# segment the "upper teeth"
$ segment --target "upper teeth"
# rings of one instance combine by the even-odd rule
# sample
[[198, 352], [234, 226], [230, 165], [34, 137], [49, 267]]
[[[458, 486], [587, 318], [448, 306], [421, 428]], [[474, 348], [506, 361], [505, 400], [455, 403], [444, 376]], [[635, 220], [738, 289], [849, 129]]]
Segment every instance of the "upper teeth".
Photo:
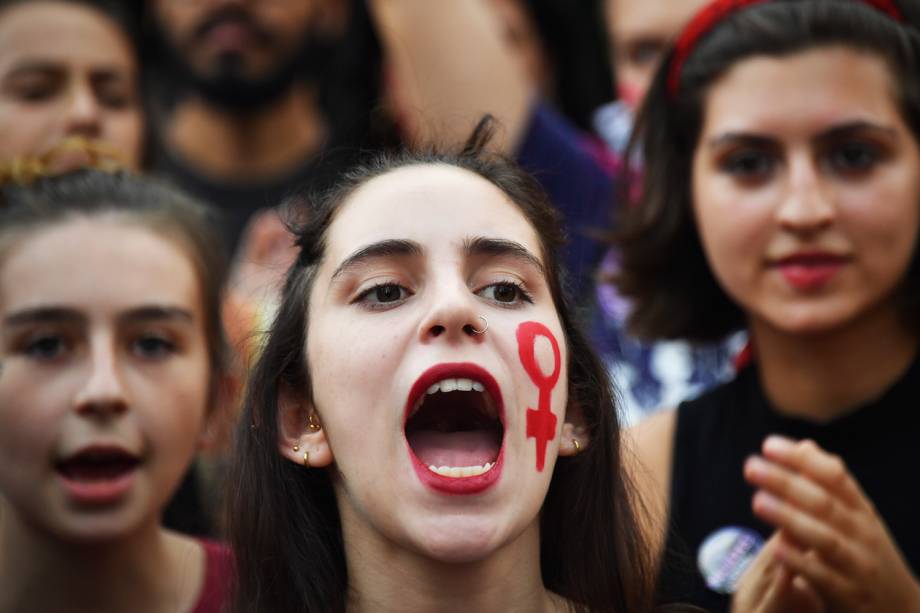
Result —
[[433, 472], [442, 476], [461, 478], [474, 476], [478, 476], [487, 472], [493, 468], [496, 463], [488, 462], [483, 465], [460, 467], [453, 467], [443, 466], [437, 467], [429, 464], [428, 469]]
[[431, 395], [439, 391], [443, 392], [462, 391], [469, 391], [474, 390], [478, 392], [483, 392], [485, 388], [481, 383], [465, 378], [448, 378], [434, 384], [427, 389], [427, 394]]
[[[432, 395], [438, 392], [469, 391], [484, 392], [485, 388], [482, 383], [466, 378], [447, 378], [433, 384], [426, 390], [426, 394], [422, 394], [416, 401], [410, 414], [410, 416], [415, 414], [421, 407], [427, 395]], [[484, 405], [485, 412], [493, 417], [497, 416], [495, 408], [490, 396], [486, 393]]]

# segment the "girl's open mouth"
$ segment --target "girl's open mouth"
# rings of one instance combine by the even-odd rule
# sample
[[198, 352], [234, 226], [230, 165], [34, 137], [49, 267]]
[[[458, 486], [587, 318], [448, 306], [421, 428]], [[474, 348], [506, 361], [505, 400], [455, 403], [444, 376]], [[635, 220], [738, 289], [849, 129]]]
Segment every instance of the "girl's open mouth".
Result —
[[419, 377], [409, 394], [406, 413], [405, 432], [410, 457], [421, 481], [437, 491], [453, 494], [469, 494], [481, 492], [497, 481], [500, 475], [504, 434], [504, 415], [500, 389], [492, 376], [482, 368], [472, 363], [439, 364], [429, 369]]
[[118, 501], [128, 492], [133, 484], [137, 468], [140, 463], [140, 459], [121, 448], [107, 447], [90, 447], [56, 463], [55, 468], [70, 498], [78, 503], [89, 505], [107, 505]]

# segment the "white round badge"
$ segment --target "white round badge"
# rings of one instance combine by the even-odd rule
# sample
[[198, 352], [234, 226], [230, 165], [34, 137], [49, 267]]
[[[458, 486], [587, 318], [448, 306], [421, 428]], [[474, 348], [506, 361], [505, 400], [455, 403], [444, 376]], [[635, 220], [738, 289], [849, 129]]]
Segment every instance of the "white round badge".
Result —
[[721, 594], [733, 594], [740, 578], [764, 545], [764, 540], [758, 533], [750, 529], [732, 526], [721, 528], [710, 534], [703, 542], [698, 550], [697, 561], [700, 571], [710, 589]]

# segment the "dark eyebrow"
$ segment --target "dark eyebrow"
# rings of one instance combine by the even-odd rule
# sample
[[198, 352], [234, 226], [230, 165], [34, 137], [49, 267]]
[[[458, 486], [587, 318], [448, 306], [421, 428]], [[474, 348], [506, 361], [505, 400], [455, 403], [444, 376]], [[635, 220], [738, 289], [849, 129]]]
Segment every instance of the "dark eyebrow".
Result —
[[886, 137], [896, 139], [898, 135], [897, 131], [892, 127], [881, 125], [867, 121], [858, 120], [840, 125], [834, 127], [818, 135], [815, 140], [820, 141], [835, 140], [856, 134], [867, 132], [879, 133], [885, 135]]
[[60, 64], [54, 62], [42, 60], [29, 60], [20, 64], [8, 73], [7, 78], [14, 78], [18, 76], [33, 73], [40, 73], [51, 76], [60, 76], [65, 72]]
[[473, 237], [465, 240], [464, 249], [468, 256], [481, 255], [507, 257], [520, 261], [535, 268], [540, 274], [545, 276], [545, 269], [541, 261], [522, 245], [514, 241], [484, 237]]
[[194, 318], [191, 312], [180, 307], [152, 305], [132, 309], [123, 314], [119, 318], [124, 321], [131, 322], [172, 321], [182, 321], [188, 323], [194, 323]]
[[715, 137], [709, 140], [707, 145], [712, 149], [727, 145], [744, 145], [757, 148], [768, 148], [776, 146], [776, 140], [756, 134], [744, 132], [726, 132]]
[[[894, 128], [877, 124], [869, 121], [857, 120], [831, 127], [812, 138], [814, 142], [832, 141], [866, 132], [880, 133], [890, 138], [897, 138], [897, 132]], [[776, 141], [771, 138], [754, 133], [742, 132], [727, 132], [708, 140], [708, 147], [715, 148], [728, 144], [735, 144], [746, 145], [758, 148], [767, 148], [776, 146]]]
[[350, 254], [337, 268], [329, 281], [334, 281], [337, 277], [349, 270], [371, 259], [384, 257], [403, 256], [417, 256], [423, 253], [422, 247], [414, 241], [395, 239], [380, 241], [363, 247]]
[[[76, 310], [65, 307], [38, 307], [15, 312], [4, 318], [4, 324], [12, 327], [40, 323], [57, 323], [86, 324], [87, 317]], [[124, 321], [137, 322], [172, 320], [182, 320], [192, 323], [194, 319], [190, 311], [177, 307], [152, 305], [139, 307], [128, 311], [118, 318]]]
[[4, 319], [4, 325], [13, 327], [38, 323], [55, 323], [59, 322], [74, 323], [86, 323], [86, 317], [75, 310], [63, 307], [39, 307], [35, 308], [29, 308], [7, 315]]

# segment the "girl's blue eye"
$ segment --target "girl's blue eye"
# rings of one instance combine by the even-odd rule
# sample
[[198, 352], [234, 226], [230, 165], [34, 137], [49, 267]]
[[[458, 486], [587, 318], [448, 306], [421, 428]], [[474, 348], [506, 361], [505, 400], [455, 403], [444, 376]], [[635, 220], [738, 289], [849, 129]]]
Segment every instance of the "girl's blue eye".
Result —
[[43, 336], [35, 338], [28, 342], [24, 349], [25, 354], [35, 359], [42, 360], [53, 360], [64, 354], [67, 348], [64, 338], [57, 336]]
[[159, 336], [150, 335], [140, 337], [133, 342], [133, 349], [135, 353], [141, 357], [153, 359], [163, 358], [174, 353], [176, 349], [176, 345], [172, 342]]
[[505, 281], [491, 284], [481, 289], [476, 293], [482, 297], [503, 305], [514, 305], [523, 302], [532, 303], [533, 301], [530, 295], [518, 284], [513, 282]]

